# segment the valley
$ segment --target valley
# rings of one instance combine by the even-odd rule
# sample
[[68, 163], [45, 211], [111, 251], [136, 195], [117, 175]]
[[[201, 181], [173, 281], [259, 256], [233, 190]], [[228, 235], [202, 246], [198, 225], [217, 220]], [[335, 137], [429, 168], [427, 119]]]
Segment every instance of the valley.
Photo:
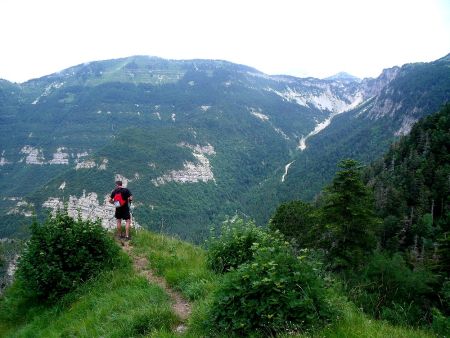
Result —
[[360, 79], [349, 77], [323, 79], [270, 76], [250, 67], [217, 60], [187, 60], [179, 61], [143, 56], [86, 63], [21, 84], [0, 80], [0, 188], [0, 209], [6, 216], [0, 223], [0, 237], [24, 237], [32, 214], [42, 219], [47, 212], [66, 205], [72, 214], [78, 213], [87, 218], [100, 218], [105, 227], [111, 227], [112, 208], [104, 201], [112, 188], [115, 177], [122, 177], [137, 199], [134, 213], [137, 224], [152, 230], [160, 230], [162, 223], [165, 231], [198, 243], [206, 236], [210, 227], [236, 215], [246, 215], [262, 225], [266, 223], [279, 203], [294, 199], [311, 200], [335, 174], [339, 159], [350, 157], [368, 163], [384, 152], [392, 141], [409, 131], [415, 121], [438, 110], [449, 98], [450, 69], [448, 56], [430, 63], [411, 64], [384, 70], [377, 79]]

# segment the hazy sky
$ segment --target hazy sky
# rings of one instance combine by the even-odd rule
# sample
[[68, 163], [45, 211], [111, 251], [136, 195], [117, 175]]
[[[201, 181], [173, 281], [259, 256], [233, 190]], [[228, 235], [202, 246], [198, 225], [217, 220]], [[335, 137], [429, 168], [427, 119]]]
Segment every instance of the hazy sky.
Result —
[[411, 62], [431, 61], [450, 53], [450, 0], [123, 0], [0, 0], [0, 78], [18, 82], [46, 75], [85, 62], [137, 55], [150, 55], [173, 59], [220, 59], [247, 65], [269, 74], [324, 77], [343, 71], [362, 77], [377, 77], [383, 69]]

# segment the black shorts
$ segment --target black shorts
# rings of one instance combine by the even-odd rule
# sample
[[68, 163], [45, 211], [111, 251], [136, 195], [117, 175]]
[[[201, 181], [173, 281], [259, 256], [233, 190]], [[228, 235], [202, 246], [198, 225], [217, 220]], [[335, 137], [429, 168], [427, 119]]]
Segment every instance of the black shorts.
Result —
[[126, 220], [130, 219], [130, 212], [128, 206], [124, 206], [126, 207], [122, 207], [116, 208], [115, 213], [115, 218], [117, 219], [121, 219]]

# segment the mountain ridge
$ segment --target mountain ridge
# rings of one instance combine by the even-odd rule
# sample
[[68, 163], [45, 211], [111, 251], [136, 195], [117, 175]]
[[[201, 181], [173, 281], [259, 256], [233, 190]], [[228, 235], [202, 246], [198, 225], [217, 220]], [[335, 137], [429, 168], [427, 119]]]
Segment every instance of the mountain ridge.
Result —
[[[141, 204], [136, 204], [136, 220], [154, 230], [163, 224], [184, 235], [191, 230], [195, 237], [205, 232], [208, 226], [240, 212], [265, 222], [278, 202], [288, 198], [309, 198], [320, 190], [321, 186], [335, 171], [332, 163], [340, 148], [360, 150], [363, 159], [371, 159], [389, 144], [397, 131], [432, 111], [449, 97], [446, 61], [385, 69], [378, 79], [364, 79], [360, 81], [340, 81], [267, 75], [252, 68], [223, 61], [171, 61], [158, 58], [132, 57], [77, 65], [57, 74], [29, 81], [19, 86], [11, 83], [0, 83], [0, 114], [2, 133], [0, 195], [0, 208], [7, 216], [0, 229], [4, 235], [15, 232], [18, 226], [6, 227], [14, 216], [23, 216], [20, 222], [27, 222], [25, 215], [34, 210], [40, 215], [45, 211], [44, 204], [49, 201], [79, 201], [83, 195], [96, 194], [97, 202], [86, 207], [102, 209], [102, 202], [116, 176], [127, 178], [132, 190], [141, 197]], [[351, 142], [372, 144], [367, 148], [341, 143], [355, 135], [360, 135]], [[330, 133], [335, 129], [342, 135], [324, 148]], [[415, 74], [421, 74], [416, 87], [404, 91]], [[413, 105], [414, 94], [422, 90], [422, 102]], [[292, 193], [309, 181], [310, 188], [300, 194]], [[383, 128], [376, 134], [363, 132], [364, 128]], [[333, 156], [323, 158], [324, 149], [333, 149]], [[373, 135], [383, 142], [378, 146], [373, 145]], [[322, 124], [328, 126], [315, 134], [311, 134]], [[183, 219], [191, 216], [190, 224], [185, 226]], [[438, 85], [430, 88], [428, 81], [437, 81]], [[310, 165], [320, 161], [320, 169]], [[302, 163], [306, 166], [299, 173], [298, 166]], [[312, 179], [310, 170], [320, 176]], [[301, 177], [311, 177], [301, 184]], [[266, 200], [257, 207], [255, 201]], [[106, 205], [105, 214], [111, 213]], [[339, 128], [342, 120], [348, 121]]]

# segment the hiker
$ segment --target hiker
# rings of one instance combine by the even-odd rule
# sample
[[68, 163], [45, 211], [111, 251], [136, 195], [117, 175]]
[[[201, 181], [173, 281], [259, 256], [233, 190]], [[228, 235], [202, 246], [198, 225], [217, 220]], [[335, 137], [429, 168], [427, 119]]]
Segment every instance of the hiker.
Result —
[[[119, 237], [128, 240], [130, 239], [130, 226], [131, 220], [129, 204], [130, 204], [133, 198], [132, 194], [129, 189], [122, 187], [122, 181], [119, 180], [115, 182], [116, 187], [111, 193], [109, 202], [115, 205], [115, 217], [117, 220], [117, 229]], [[126, 221], [125, 232], [125, 236], [123, 236], [122, 231], [122, 219]]]

